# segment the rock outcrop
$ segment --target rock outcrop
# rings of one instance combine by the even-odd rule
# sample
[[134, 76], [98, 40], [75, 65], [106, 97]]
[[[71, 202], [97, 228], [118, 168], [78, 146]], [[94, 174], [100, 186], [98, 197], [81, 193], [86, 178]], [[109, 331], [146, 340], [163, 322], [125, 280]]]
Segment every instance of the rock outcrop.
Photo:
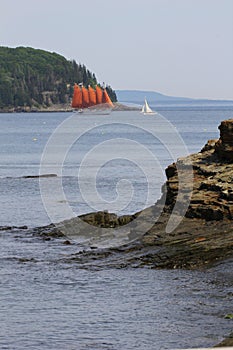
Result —
[[[149, 257], [153, 267], [186, 267], [191, 268], [216, 261], [233, 255], [233, 139], [233, 120], [222, 121], [219, 127], [220, 131], [220, 140], [209, 140], [200, 153], [194, 154], [184, 158], [178, 159], [177, 163], [170, 165], [166, 170], [167, 181], [165, 194], [166, 198], [163, 212], [159, 220], [150, 231], [145, 234], [142, 240], [145, 245], [150, 244], [150, 246], [156, 245], [161, 247], [158, 255], [155, 251], [153, 258]], [[188, 178], [190, 182], [185, 184], [185, 188], [181, 188], [181, 201], [189, 200], [190, 201], [186, 212], [179, 226], [170, 234], [166, 234], [166, 226], [177, 200], [179, 181], [177, 167], [184, 177], [187, 168], [187, 164], [192, 164], [193, 172], [193, 178]], [[187, 198], [186, 188], [192, 189], [190, 198]], [[146, 254], [142, 259], [146, 265], [147, 259]]]
[[229, 120], [227, 120], [223, 121], [219, 127], [220, 131], [220, 138], [217, 142], [215, 146], [215, 151], [218, 156], [222, 159], [229, 160], [227, 161], [233, 162], [233, 119]]
[[[195, 154], [180, 159], [166, 169], [167, 182], [164, 187], [164, 193], [161, 199], [153, 206], [133, 215], [118, 217], [114, 214], [103, 212], [93, 213], [81, 216], [78, 220], [72, 219], [53, 227], [41, 229], [38, 234], [54, 236], [64, 232], [63, 227], [73, 232], [71, 236], [80, 235], [86, 230], [85, 223], [89, 223], [88, 230], [94, 230], [88, 235], [99, 234], [99, 228], [114, 229], [115, 238], [118, 233], [117, 229], [128, 225], [130, 231], [126, 230], [129, 240], [124, 244], [104, 249], [98, 249], [98, 246], [77, 254], [77, 257], [72, 257], [82, 264], [88, 263], [97, 266], [107, 265], [117, 267], [133, 266], [138, 267], [146, 266], [152, 268], [194, 268], [209, 264], [233, 256], [233, 120], [222, 121], [220, 128], [220, 140], [209, 140], [200, 153]], [[178, 211], [174, 214], [180, 217], [179, 225], [174, 225], [174, 229], [168, 232], [167, 227], [169, 221], [173, 220], [174, 213], [178, 201], [180, 201], [178, 208], [185, 208], [185, 214]], [[190, 176], [190, 165], [192, 169], [192, 176]]]
[[[178, 161], [181, 170], [183, 164], [184, 170], [181, 171], [185, 172], [185, 165], [187, 161], [193, 165], [193, 177], [191, 180], [190, 188], [193, 187], [190, 203], [185, 216], [189, 218], [201, 218], [207, 221], [228, 219], [233, 220], [233, 131], [233, 120], [228, 122], [222, 122], [220, 128], [222, 137], [218, 140], [210, 140], [199, 153], [190, 156], [183, 159], [179, 159]], [[168, 179], [166, 184], [167, 188], [167, 200], [166, 198], [167, 211], [171, 211], [176, 202], [179, 182], [178, 177], [177, 164], [174, 163], [166, 169], [166, 174]], [[224, 125], [224, 132], [221, 126]], [[231, 134], [231, 139], [227, 137]]]

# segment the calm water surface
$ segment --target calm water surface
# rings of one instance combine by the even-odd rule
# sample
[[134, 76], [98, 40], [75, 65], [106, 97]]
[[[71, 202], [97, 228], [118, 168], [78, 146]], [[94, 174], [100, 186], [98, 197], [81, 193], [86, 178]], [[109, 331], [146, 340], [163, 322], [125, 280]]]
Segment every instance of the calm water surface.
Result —
[[[172, 271], [166, 270], [97, 268], [84, 266], [71, 259], [73, 255], [80, 249], [77, 244], [66, 246], [61, 238], [47, 241], [33, 235], [31, 231], [13, 229], [9, 231], [0, 231], [0, 307], [1, 311], [0, 328], [0, 349], [107, 349], [112, 350], [127, 349], [170, 349], [190, 347], [211, 346], [217, 343], [232, 330], [232, 321], [224, 318], [227, 313], [232, 313], [232, 303], [233, 261], [227, 261], [207, 271]], [[99, 169], [96, 179], [97, 189], [108, 202], [116, 198], [115, 186], [121, 179], [125, 179], [133, 185], [134, 191], [130, 203], [119, 212], [124, 213], [134, 212], [143, 208], [147, 199], [146, 195], [151, 174], [158, 170], [157, 179], [151, 184], [152, 203], [159, 198], [164, 177], [163, 169], [173, 161], [169, 148], [175, 147], [171, 142], [164, 146], [159, 140], [140, 129], [132, 127], [136, 112], [120, 112], [127, 124], [111, 125], [117, 114], [108, 117], [110, 121], [109, 125], [91, 129], [70, 147], [63, 164], [62, 183], [66, 199], [75, 214], [89, 212], [92, 208], [84, 199], [78, 185], [77, 172], [84, 157], [98, 145], [111, 139], [115, 140], [119, 151], [119, 138], [135, 141], [155, 154], [159, 167], [145, 166], [144, 149], [139, 150], [140, 167], [128, 159], [116, 158]], [[45, 211], [41, 198], [38, 178], [24, 178], [24, 176], [39, 174], [41, 157], [47, 141], [54, 131], [70, 114], [65, 113], [35, 114], [1, 114], [0, 185], [1, 225], [26, 225], [33, 227], [50, 223], [51, 219]], [[221, 120], [233, 117], [233, 109], [228, 106], [174, 107], [161, 107], [159, 112], [171, 122], [186, 144], [188, 152], [197, 152], [210, 139], [219, 137], [218, 126]], [[57, 221], [63, 218], [62, 199], [57, 198], [52, 203], [57, 214]], [[62, 143], [54, 149], [54, 156], [48, 169], [56, 170], [56, 158], [60, 155]], [[60, 176], [43, 179], [50, 188], [55, 188], [60, 180]], [[69, 143], [70, 136], [68, 128], [64, 133], [64, 144]], [[102, 153], [95, 152], [98, 165], [102, 159]], [[108, 159], [112, 149], [106, 149], [103, 155]], [[184, 155], [182, 146], [176, 149], [180, 156]], [[143, 174], [145, 169], [151, 173]]]

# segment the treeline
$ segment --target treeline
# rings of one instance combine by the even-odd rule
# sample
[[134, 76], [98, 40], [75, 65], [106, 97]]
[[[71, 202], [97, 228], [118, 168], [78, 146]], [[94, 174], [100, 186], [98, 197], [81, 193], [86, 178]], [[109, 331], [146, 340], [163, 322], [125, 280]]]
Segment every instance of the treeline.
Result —
[[[0, 108], [19, 107], [48, 107], [52, 105], [70, 103], [72, 96], [74, 83], [83, 83], [86, 87], [90, 84], [93, 88], [98, 83], [94, 73], [90, 72], [84, 65], [76, 63], [76, 61], [68, 61], [62, 56], [56, 53], [52, 53], [42, 50], [23, 47], [12, 48], [4, 47], [0, 47]], [[110, 86], [106, 86], [107, 90], [110, 97], [113, 102], [117, 101], [116, 95]]]

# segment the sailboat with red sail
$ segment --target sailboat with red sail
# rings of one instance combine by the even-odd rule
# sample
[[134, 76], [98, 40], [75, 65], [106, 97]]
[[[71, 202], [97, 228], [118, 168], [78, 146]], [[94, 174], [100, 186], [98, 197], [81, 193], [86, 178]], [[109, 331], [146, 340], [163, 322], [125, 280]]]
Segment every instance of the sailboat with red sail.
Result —
[[86, 87], [75, 84], [74, 87], [72, 102], [71, 106], [80, 113], [97, 114], [109, 114], [114, 106], [107, 92], [106, 88], [102, 88], [98, 85], [94, 88], [90, 86]]

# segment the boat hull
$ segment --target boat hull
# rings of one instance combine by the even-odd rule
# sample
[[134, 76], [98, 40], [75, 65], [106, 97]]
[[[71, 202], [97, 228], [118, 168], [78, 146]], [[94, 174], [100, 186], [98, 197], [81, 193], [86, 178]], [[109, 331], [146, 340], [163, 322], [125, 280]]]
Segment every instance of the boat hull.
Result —
[[157, 114], [157, 112], [141, 112], [145, 115], [153, 115]]
[[99, 109], [89, 108], [85, 108], [87, 109], [82, 109], [76, 110], [76, 113], [82, 115], [109, 115], [111, 113], [112, 109]]

